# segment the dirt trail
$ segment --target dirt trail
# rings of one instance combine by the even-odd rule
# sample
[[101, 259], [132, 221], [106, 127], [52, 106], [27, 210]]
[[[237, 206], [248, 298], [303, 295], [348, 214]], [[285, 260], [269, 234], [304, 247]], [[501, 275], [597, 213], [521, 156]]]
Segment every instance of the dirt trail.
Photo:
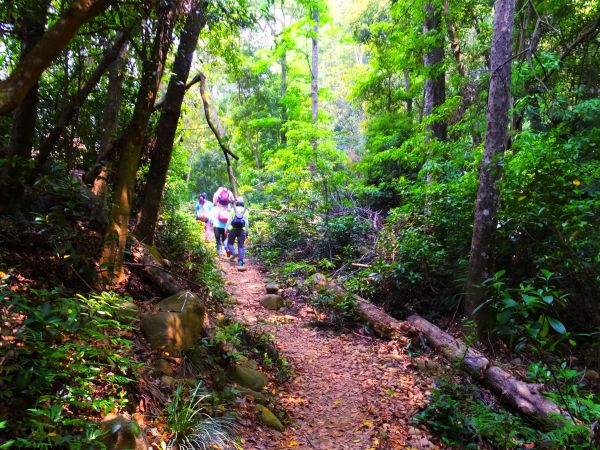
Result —
[[411, 419], [425, 403], [432, 386], [431, 380], [422, 373], [414, 371], [410, 365], [410, 358], [398, 344], [353, 332], [342, 334], [316, 328], [310, 324], [314, 321], [314, 313], [307, 305], [295, 303], [284, 311], [268, 311], [258, 302], [265, 293], [265, 283], [259, 271], [250, 263], [242, 273], [227, 260], [221, 260], [220, 265], [225, 273], [227, 291], [237, 299], [233, 312], [236, 320], [273, 334], [279, 351], [291, 365], [293, 372], [292, 381], [280, 386], [270, 383], [269, 388], [276, 393], [290, 420], [282, 434], [256, 423], [241, 430], [245, 449], [282, 449], [286, 448], [332, 450], [401, 449], [406, 448], [427, 449], [440, 447], [424, 428], [411, 423]]

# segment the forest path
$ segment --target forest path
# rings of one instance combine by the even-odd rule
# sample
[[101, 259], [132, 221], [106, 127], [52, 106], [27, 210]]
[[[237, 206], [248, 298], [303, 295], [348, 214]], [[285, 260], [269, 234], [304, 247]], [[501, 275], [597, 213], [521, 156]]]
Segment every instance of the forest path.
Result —
[[256, 266], [249, 264], [240, 272], [233, 263], [221, 258], [219, 264], [225, 274], [226, 289], [237, 300], [232, 312], [235, 320], [245, 324], [252, 330], [271, 333], [275, 338], [275, 344], [281, 356], [285, 357], [292, 369], [292, 380], [279, 386], [272, 379], [267, 388], [277, 396], [289, 419], [284, 432], [280, 433], [263, 426], [257, 421], [242, 428], [243, 449], [310, 449], [333, 450], [400, 449], [406, 448], [425, 449], [441, 447], [432, 443], [437, 441], [425, 429], [412, 423], [411, 419], [425, 405], [432, 386], [431, 379], [422, 373], [414, 371], [410, 364], [411, 359], [397, 343], [359, 334], [354, 332], [338, 333], [313, 327], [315, 314], [306, 304], [295, 302], [283, 311], [271, 311], [262, 307], [259, 302], [266, 292], [264, 279]]

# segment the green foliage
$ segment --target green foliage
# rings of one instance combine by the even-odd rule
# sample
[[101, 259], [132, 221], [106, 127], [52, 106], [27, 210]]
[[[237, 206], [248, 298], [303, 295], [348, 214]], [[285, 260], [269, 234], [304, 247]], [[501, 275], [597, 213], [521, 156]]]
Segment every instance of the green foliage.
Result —
[[454, 447], [467, 449], [490, 448], [524, 448], [528, 445], [542, 446], [546, 448], [557, 449], [569, 448], [578, 449], [594, 449], [588, 425], [596, 421], [600, 410], [598, 404], [594, 403], [591, 396], [577, 396], [573, 400], [587, 409], [588, 413], [584, 420], [586, 424], [566, 424], [562, 427], [546, 431], [540, 430], [532, 424], [519, 417], [485, 402], [483, 396], [473, 384], [462, 385], [446, 380], [441, 380], [438, 388], [433, 390], [429, 405], [416, 417], [417, 421], [425, 424], [447, 444]]
[[235, 430], [235, 423], [233, 418], [222, 417], [218, 418], [212, 417], [207, 414], [209, 403], [211, 396], [200, 383], [194, 389], [187, 389], [184, 385], [178, 384], [174, 390], [171, 398], [165, 410], [165, 424], [168, 431], [172, 434], [168, 448], [184, 448], [194, 450], [200, 450], [208, 448], [229, 448], [234, 446], [233, 434]]
[[366, 250], [361, 245], [361, 243], [365, 244], [369, 241], [369, 237], [372, 232], [370, 221], [356, 215], [349, 214], [345, 214], [330, 218], [326, 216], [317, 224], [317, 233], [320, 238], [316, 243], [314, 257], [317, 258], [326, 258], [329, 260], [349, 261], [358, 256]]
[[265, 263], [270, 266], [300, 259], [304, 256], [311, 253], [311, 242], [316, 233], [316, 222], [314, 213], [308, 210], [301, 209], [293, 211], [283, 211], [274, 215], [268, 214], [263, 215], [253, 214], [252, 234], [253, 253]]
[[85, 296], [67, 297], [56, 287], [51, 290], [31, 290], [20, 293], [4, 290], [0, 294], [12, 304], [10, 310], [4, 310], [2, 321], [22, 320], [22, 326], [16, 326], [14, 346], [2, 348], [3, 370], [0, 381], [4, 387], [1, 395], [2, 403], [12, 406], [3, 427], [8, 431], [16, 447], [39, 448], [59, 448], [79, 449], [92, 447], [101, 432], [98, 423], [89, 421], [88, 416], [126, 408], [129, 400], [127, 386], [135, 382], [139, 363], [132, 359], [132, 342], [122, 336], [130, 328], [131, 316], [123, 311], [123, 303], [132, 300], [107, 292]]
[[319, 289], [316, 294], [310, 299], [309, 303], [313, 305], [314, 309], [319, 312], [326, 313], [333, 322], [354, 322], [358, 320], [357, 303], [353, 295], [349, 293], [342, 295], [341, 294], [324, 289]]
[[495, 274], [494, 278], [487, 280], [485, 284], [493, 291], [493, 296], [489, 301], [496, 316], [496, 327], [499, 335], [508, 337], [510, 343], [515, 345], [515, 350], [519, 351], [528, 344], [536, 348], [542, 348], [549, 351], [553, 351], [559, 343], [569, 340], [573, 346], [575, 343], [567, 332], [565, 327], [559, 319], [560, 312], [567, 306], [567, 298], [555, 290], [551, 284], [554, 274], [543, 269], [537, 279], [520, 283], [519, 287], [512, 289], [508, 287], [504, 278], [506, 271], [501, 271]]
[[213, 250], [204, 240], [204, 224], [196, 221], [192, 204], [182, 203], [166, 198], [163, 204], [162, 219], [157, 231], [157, 245], [161, 248], [168, 249], [168, 254], [165, 255], [180, 263], [184, 268], [187, 276], [194, 281], [207, 287], [208, 300], [212, 301], [221, 306], [227, 300], [227, 294], [224, 288], [220, 271], [213, 257]]

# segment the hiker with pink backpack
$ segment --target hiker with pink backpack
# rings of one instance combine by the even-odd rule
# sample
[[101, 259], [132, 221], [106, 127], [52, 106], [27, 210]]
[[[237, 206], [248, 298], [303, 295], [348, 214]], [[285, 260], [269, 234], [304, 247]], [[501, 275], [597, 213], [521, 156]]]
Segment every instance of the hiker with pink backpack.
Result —
[[225, 254], [226, 234], [226, 229], [231, 213], [231, 205], [234, 199], [232, 193], [227, 188], [222, 186], [213, 194], [213, 223], [217, 254], [220, 256]]

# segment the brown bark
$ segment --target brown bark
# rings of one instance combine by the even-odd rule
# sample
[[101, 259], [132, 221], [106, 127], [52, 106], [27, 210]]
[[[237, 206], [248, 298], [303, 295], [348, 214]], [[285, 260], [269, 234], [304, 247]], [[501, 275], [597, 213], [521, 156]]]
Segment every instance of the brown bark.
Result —
[[[423, 60], [427, 75], [424, 87], [424, 116], [426, 117], [432, 114], [435, 108], [436, 108], [445, 102], [445, 73], [441, 66], [444, 59], [444, 51], [441, 42], [437, 42], [433, 48], [429, 49], [424, 55]], [[423, 24], [423, 34], [426, 35], [432, 32], [440, 33], [439, 32], [441, 22], [439, 10], [432, 3], [428, 3], [425, 7], [425, 20]], [[425, 127], [431, 134], [433, 138], [445, 141], [447, 137], [447, 123], [441, 119]]]
[[[460, 43], [454, 22], [452, 22], [447, 16], [446, 21], [447, 29], [450, 42], [450, 46], [456, 61], [457, 66], [457, 70], [461, 77], [466, 77], [466, 69], [464, 65], [462, 52], [460, 47]], [[446, 16], [450, 15], [449, 14], [449, 5], [447, 0], [444, 0], [444, 8]]]
[[313, 27], [312, 46], [311, 69], [311, 115], [313, 123], [316, 123], [318, 119], [318, 43], [319, 21], [319, 11], [315, 9], [313, 12], [313, 17], [314, 23]]
[[507, 138], [508, 115], [510, 96], [512, 37], [514, 10], [514, 0], [496, 0], [491, 54], [490, 81], [484, 154], [481, 163], [470, 255], [469, 270], [465, 295], [465, 313], [474, 318], [477, 323], [480, 334], [484, 334], [491, 325], [490, 310], [484, 304], [482, 283], [494, 274], [495, 239], [497, 223], [497, 212], [499, 203], [502, 160], [506, 148]]
[[116, 170], [113, 192], [113, 202], [104, 241], [104, 245], [101, 257], [99, 261], [101, 282], [106, 285], [114, 281], [120, 281], [123, 274], [123, 258], [131, 210], [134, 196], [136, 176], [139, 165], [142, 147], [146, 136], [146, 131], [151, 112], [160, 83], [170, 43], [175, 17], [175, 10], [177, 6], [176, 2], [160, 3], [159, 9], [157, 29], [149, 59], [143, 62], [142, 78], [132, 118], [128, 127], [119, 143], [120, 155]]
[[[205, 75], [201, 73], [200, 90], [202, 100], [205, 114], [206, 121], [214, 135], [223, 153], [226, 160], [227, 170], [228, 176], [235, 198], [238, 198], [237, 185], [237, 181], [235, 177], [229, 156], [233, 157], [234, 159], [239, 160], [238, 156], [231, 151], [227, 142], [224, 138], [224, 133], [216, 127], [211, 115], [210, 105], [206, 91], [206, 79]], [[217, 122], [220, 126], [220, 121]]]
[[201, 0], [193, 2], [192, 9], [187, 17], [185, 25], [181, 33], [179, 46], [173, 65], [173, 69], [161, 111], [161, 115], [157, 126], [156, 143], [151, 157], [151, 161], [136, 230], [139, 239], [149, 244], [153, 243], [155, 228], [158, 217], [171, 156], [182, 104], [186, 90], [186, 83], [191, 66], [194, 52], [198, 41], [199, 33], [206, 23], [205, 2]]
[[[405, 92], [407, 96], [410, 95], [410, 74], [407, 68], [403, 70], [404, 84]], [[408, 113], [412, 113], [413, 102], [412, 98], [407, 98], [406, 103], [406, 108]]]
[[62, 14], [61, 19], [48, 29], [30, 52], [17, 65], [6, 80], [0, 81], [0, 115], [6, 114], [14, 110], [21, 102], [30, 90], [38, 81], [43, 71], [51, 64], [77, 33], [82, 24], [104, 11], [114, 0], [75, 0], [71, 6]]
[[125, 44], [126, 38], [125, 33], [119, 33], [113, 45], [106, 50], [103, 57], [94, 70], [87, 81], [77, 94], [62, 111], [57, 121], [40, 147], [37, 165], [39, 169], [44, 166], [52, 149], [69, 123], [78, 112], [80, 108], [99, 81], [110, 65], [115, 61]]
[[[283, 100], [287, 92], [287, 63], [286, 54], [285, 49], [280, 61], [281, 67], [281, 77], [280, 98]], [[287, 143], [287, 137], [284, 128], [287, 121], [287, 108], [285, 104], [282, 104], [282, 124], [280, 136], [281, 140], [281, 143], [284, 147]]]
[[114, 62], [109, 68], [107, 92], [104, 104], [102, 120], [102, 133], [99, 152], [95, 162], [86, 175], [85, 182], [92, 185], [92, 193], [97, 196], [104, 196], [108, 191], [109, 177], [114, 159], [115, 149], [118, 144], [114, 141], [117, 137], [119, 114], [120, 110], [128, 45], [126, 43], [120, 50], [119, 54]]

